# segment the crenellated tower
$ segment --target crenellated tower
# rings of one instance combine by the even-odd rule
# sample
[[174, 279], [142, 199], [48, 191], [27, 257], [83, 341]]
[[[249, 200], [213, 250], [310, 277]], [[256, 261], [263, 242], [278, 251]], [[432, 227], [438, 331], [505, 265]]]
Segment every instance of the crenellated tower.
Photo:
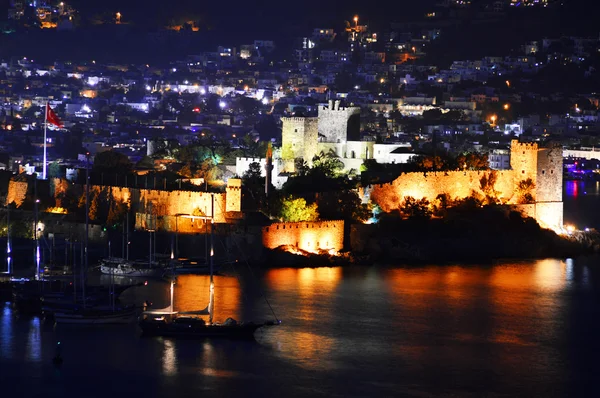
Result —
[[294, 171], [294, 161], [297, 159], [302, 159], [310, 164], [317, 153], [318, 131], [318, 120], [314, 117], [285, 117], [281, 119], [283, 123], [282, 130], [282, 149], [281, 156], [285, 163], [285, 171]]
[[341, 107], [339, 99], [335, 101], [330, 100], [328, 105], [320, 105], [318, 109], [318, 129], [320, 142], [335, 143], [345, 143], [348, 141], [360, 141], [360, 107]]

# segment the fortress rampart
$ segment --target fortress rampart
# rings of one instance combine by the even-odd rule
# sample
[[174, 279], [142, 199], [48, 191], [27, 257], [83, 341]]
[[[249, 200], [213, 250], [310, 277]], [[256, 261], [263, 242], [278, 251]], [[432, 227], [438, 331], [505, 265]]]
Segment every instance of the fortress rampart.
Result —
[[301, 222], [289, 223], [275, 223], [262, 228], [262, 241], [264, 247], [272, 249], [286, 245], [292, 246], [308, 252], [316, 252], [320, 250], [333, 250], [338, 251], [343, 248], [344, 232], [344, 220], [337, 220], [335, 221]]
[[562, 180], [562, 149], [554, 144], [546, 148], [541, 148], [535, 143], [523, 143], [513, 140], [511, 144], [511, 170], [497, 171], [488, 170], [482, 171], [417, 172], [402, 174], [391, 183], [372, 186], [370, 197], [373, 202], [387, 212], [400, 208], [406, 196], [418, 199], [424, 198], [431, 202], [435, 200], [439, 194], [446, 194], [452, 199], [462, 199], [473, 195], [485, 197], [483, 182], [495, 173], [495, 182], [493, 186], [493, 196], [503, 204], [521, 204], [522, 197], [519, 193], [519, 184], [529, 179], [534, 183], [530, 193], [532, 202], [530, 206], [521, 206], [527, 215], [534, 217], [543, 227], [559, 230], [563, 225]]

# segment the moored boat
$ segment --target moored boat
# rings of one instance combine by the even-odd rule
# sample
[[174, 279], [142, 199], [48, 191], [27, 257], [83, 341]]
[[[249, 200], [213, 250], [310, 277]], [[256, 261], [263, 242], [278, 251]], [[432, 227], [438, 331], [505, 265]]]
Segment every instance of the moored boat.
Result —
[[138, 312], [133, 308], [122, 308], [124, 309], [110, 310], [99, 310], [95, 309], [85, 310], [79, 310], [71, 312], [55, 312], [54, 316], [56, 324], [124, 324], [133, 323], [138, 316]]
[[130, 261], [120, 258], [111, 257], [103, 260], [100, 263], [100, 269], [102, 274], [117, 276], [140, 277], [160, 277], [164, 271], [162, 267], [150, 267], [147, 262], [135, 261]]
[[[144, 312], [139, 324], [144, 336], [157, 336], [175, 338], [200, 338], [253, 339], [255, 331], [261, 327], [279, 325], [281, 321], [277, 320], [262, 323], [244, 322], [238, 322], [229, 317], [224, 323], [213, 322], [214, 308], [214, 293], [215, 287], [213, 278], [214, 272], [214, 244], [213, 240], [214, 228], [214, 217], [207, 217], [211, 222], [209, 273], [210, 277], [208, 306], [204, 310], [185, 312], [174, 312], [174, 293], [175, 277], [171, 277], [170, 292], [170, 306], [164, 309]], [[208, 315], [208, 322], [197, 316]]]

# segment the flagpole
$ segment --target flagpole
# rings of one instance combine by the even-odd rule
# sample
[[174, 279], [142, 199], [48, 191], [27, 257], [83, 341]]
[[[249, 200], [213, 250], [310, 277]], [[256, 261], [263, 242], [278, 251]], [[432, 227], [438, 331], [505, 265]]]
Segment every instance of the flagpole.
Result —
[[45, 121], [44, 126], [43, 157], [43, 166], [42, 179], [46, 180], [47, 164], [47, 126], [48, 110], [49, 104], [47, 101], [45, 108]]

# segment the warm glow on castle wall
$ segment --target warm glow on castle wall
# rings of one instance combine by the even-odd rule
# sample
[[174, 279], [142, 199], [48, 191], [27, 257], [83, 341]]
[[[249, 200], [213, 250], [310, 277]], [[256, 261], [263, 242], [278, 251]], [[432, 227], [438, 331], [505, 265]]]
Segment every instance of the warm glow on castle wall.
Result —
[[308, 252], [316, 253], [320, 250], [328, 250], [338, 251], [343, 248], [344, 222], [340, 220], [336, 221], [303, 222], [291, 223], [276, 223], [262, 229], [262, 233], [263, 245], [271, 250], [282, 246], [290, 246]]

